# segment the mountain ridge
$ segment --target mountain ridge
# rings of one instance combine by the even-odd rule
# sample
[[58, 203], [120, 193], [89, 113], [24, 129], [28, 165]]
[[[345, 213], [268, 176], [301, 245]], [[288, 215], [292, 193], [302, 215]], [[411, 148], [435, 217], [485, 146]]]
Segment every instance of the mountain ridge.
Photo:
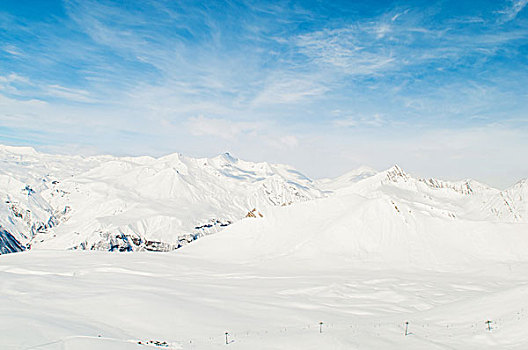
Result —
[[210, 158], [194, 158], [175, 153], [157, 158], [146, 156], [135, 157], [95, 156], [62, 156], [40, 153], [29, 147], [20, 148], [0, 145], [0, 160], [3, 166], [0, 172], [0, 195], [3, 200], [0, 210], [0, 243], [6, 252], [43, 248], [50, 249], [116, 250], [121, 251], [148, 250], [168, 251], [183, 246], [202, 236], [218, 232], [257, 211], [266, 216], [268, 209], [309, 201], [320, 198], [354, 194], [366, 199], [381, 199], [390, 205], [395, 215], [403, 216], [421, 211], [446, 220], [460, 219], [467, 220], [511, 223], [528, 221], [528, 181], [524, 179], [502, 191], [474, 180], [448, 181], [431, 178], [415, 178], [396, 165], [380, 172], [364, 166], [332, 179], [313, 180], [288, 165], [248, 162], [226, 153]]
[[318, 190], [310, 186], [311, 180], [287, 165], [245, 162], [226, 154], [211, 158], [190, 158], [177, 153], [157, 158], [145, 157], [79, 156], [60, 156], [38, 153], [26, 148], [1, 147], [0, 156], [4, 166], [0, 173], [0, 194], [4, 199], [0, 224], [24, 245], [32, 248], [128, 250], [172, 250], [201, 236], [213, 233], [242, 218], [255, 207], [262, 211], [269, 206], [288, 205], [297, 201], [307, 200], [324, 195]]

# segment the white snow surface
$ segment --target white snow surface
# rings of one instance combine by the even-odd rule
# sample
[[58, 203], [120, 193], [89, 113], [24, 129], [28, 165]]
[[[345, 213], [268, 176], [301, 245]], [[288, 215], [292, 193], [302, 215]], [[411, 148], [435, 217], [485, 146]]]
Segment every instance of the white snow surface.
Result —
[[[350, 263], [337, 257], [333, 261], [336, 265], [321, 264], [322, 257], [309, 262], [284, 257], [279, 261], [255, 259], [240, 263], [228, 256], [205, 258], [193, 251], [209, 240], [215, 240], [224, 233], [203, 238], [194, 244], [169, 253], [140, 252], [119, 254], [99, 251], [48, 251], [38, 250], [0, 256], [0, 293], [2, 300], [0, 311], [0, 349], [222, 349], [476, 349], [525, 349], [528, 342], [528, 264], [525, 260], [505, 262], [473, 262], [459, 265], [457, 269], [423, 264], [415, 266], [357, 261]], [[150, 341], [166, 342], [167, 348], [144, 344]], [[492, 321], [492, 331], [487, 330], [486, 320]], [[405, 322], [409, 322], [409, 334], [405, 336]], [[323, 322], [321, 334], [318, 322]], [[225, 345], [226, 331], [229, 344]]]
[[[148, 158], [72, 157], [78, 164], [70, 168], [70, 159], [39, 154], [31, 150], [3, 150], [20, 158], [7, 160], [5, 188], [18, 189], [45, 172], [70, 170], [73, 174], [60, 179], [72, 203], [84, 203], [70, 198], [77, 196], [90, 202], [76, 210], [111, 210], [123, 206], [123, 213], [95, 217], [66, 215], [69, 219], [45, 229], [58, 238], [23, 253], [0, 255], [0, 349], [220, 349], [525, 349], [528, 342], [528, 235], [527, 180], [521, 181], [503, 192], [472, 180], [453, 182], [431, 179], [415, 179], [397, 166], [381, 172], [359, 170], [334, 180], [310, 182], [289, 167], [268, 165], [281, 186], [288, 175], [302, 183], [303, 199], [288, 206], [291, 197], [278, 202], [259, 190], [263, 180], [248, 180], [244, 171], [253, 165], [224, 156], [206, 160], [194, 160], [175, 155], [157, 159]], [[255, 189], [260, 202], [242, 202], [242, 213], [252, 207], [264, 208], [262, 217], [240, 219], [214, 235], [209, 235], [175, 251], [165, 253], [46, 250], [42, 248], [67, 248], [70, 235], [65, 229], [73, 219], [81, 228], [85, 220], [121, 227], [146, 211], [154, 213], [181, 193], [192, 204], [197, 186], [171, 187], [179, 176], [161, 177], [155, 182], [136, 180], [162, 173], [176, 159], [185, 159], [175, 174], [188, 174], [187, 183], [196, 183], [197, 174], [207, 174], [207, 180], [222, 188], [242, 181], [250, 194]], [[40, 190], [37, 183], [28, 183], [35, 192], [28, 196], [23, 190], [12, 197], [21, 206], [33, 206], [45, 213], [48, 204], [54, 211], [63, 196], [50, 196], [52, 174]], [[197, 209], [214, 198], [196, 202]]]

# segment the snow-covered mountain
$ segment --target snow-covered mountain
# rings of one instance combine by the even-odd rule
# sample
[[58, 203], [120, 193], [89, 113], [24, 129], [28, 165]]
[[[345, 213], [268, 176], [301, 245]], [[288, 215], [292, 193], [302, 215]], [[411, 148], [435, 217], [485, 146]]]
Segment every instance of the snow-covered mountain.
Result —
[[396, 165], [388, 169], [380, 172], [364, 167], [341, 176], [333, 180], [326, 179], [317, 181], [320, 189], [326, 192], [349, 194], [354, 193], [369, 198], [376, 198], [383, 197], [395, 203], [399, 203], [413, 207], [417, 210], [427, 211], [432, 215], [441, 215], [452, 218], [458, 217], [470, 220], [497, 222], [528, 222], [528, 180], [523, 180], [503, 191], [496, 189], [472, 179], [457, 181], [448, 181], [431, 178], [414, 178]]
[[320, 197], [322, 193], [313, 186], [312, 181], [291, 167], [271, 164], [246, 162], [225, 154], [212, 158], [197, 159], [175, 154], [159, 158], [97, 156], [93, 157], [61, 156], [39, 153], [31, 148], [0, 146], [0, 194], [2, 201], [0, 208], [0, 252], [5, 253], [32, 248], [122, 250], [172, 250], [203, 235], [216, 232], [247, 215], [252, 216], [274, 206], [283, 206]]
[[375, 175], [379, 172], [371, 167], [363, 166], [358, 168], [344, 174], [336, 178], [328, 178], [316, 180], [318, 186], [326, 191], [331, 192], [344, 188], [354, 184], [359, 181]]
[[[166, 251], [175, 249], [202, 236], [217, 232], [246, 217], [266, 217], [251, 224], [259, 226], [247, 230], [269, 229], [294, 241], [304, 241], [306, 233], [312, 230], [319, 237], [331, 229], [333, 241], [340, 242], [352, 236], [359, 246], [379, 235], [386, 238], [395, 234], [421, 234], [425, 230], [442, 234], [443, 230], [454, 232], [467, 232], [469, 223], [480, 229], [493, 231], [500, 225], [528, 223], [528, 183], [525, 179], [503, 192], [473, 180], [453, 182], [434, 179], [415, 179], [397, 166], [380, 172], [365, 166], [337, 178], [313, 181], [289, 166], [247, 162], [225, 154], [212, 158], [197, 159], [174, 154], [159, 158], [98, 156], [91, 157], [61, 156], [39, 153], [32, 148], [0, 146], [0, 198], [0, 253], [6, 253], [37, 248], [103, 250], [147, 250]], [[293, 221], [296, 227], [303, 227], [302, 236], [288, 235], [281, 228], [291, 226]], [[290, 223], [267, 218], [274, 215], [291, 217]], [[306, 201], [314, 202], [286, 209], [281, 207]], [[270, 219], [278, 226], [274, 228], [265, 225]], [[335, 231], [336, 221], [343, 225]], [[327, 203], [325, 208], [319, 208], [320, 203]]]
[[339, 178], [333, 183], [329, 180], [324, 181], [322, 190], [334, 189], [328, 197], [269, 211], [262, 220], [245, 220], [228, 228], [219, 235], [200, 242], [186, 249], [186, 254], [231, 262], [278, 264], [289, 264], [293, 261], [318, 261], [329, 268], [339, 266], [369, 262], [389, 263], [416, 264], [423, 266], [456, 266], [469, 261], [513, 261], [526, 259], [528, 248], [528, 215], [526, 204], [526, 181], [522, 181], [502, 192], [472, 180], [453, 182], [430, 179], [415, 179], [395, 165], [388, 170], [357, 177], [357, 171]]

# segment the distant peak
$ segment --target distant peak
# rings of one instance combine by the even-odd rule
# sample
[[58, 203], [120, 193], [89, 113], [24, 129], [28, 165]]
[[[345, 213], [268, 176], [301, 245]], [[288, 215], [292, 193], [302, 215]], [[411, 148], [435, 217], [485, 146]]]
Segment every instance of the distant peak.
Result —
[[524, 188], [528, 189], [528, 178], [524, 178], [526, 179], [522, 179], [506, 190], [517, 189], [524, 189]]
[[386, 175], [389, 180], [393, 182], [397, 182], [400, 180], [407, 181], [410, 177], [402, 168], [395, 164], [395, 165], [390, 168], [386, 171]]
[[32, 147], [26, 146], [16, 146], [0, 145], [0, 150], [6, 151], [6, 152], [18, 154], [23, 155], [35, 155], [39, 153]]
[[516, 183], [520, 185], [521, 185], [525, 186], [523, 185], [528, 185], [528, 178], [524, 178], [526, 179], [521, 179], [521, 180]]
[[395, 164], [393, 166], [388, 169], [388, 171], [395, 171], [404, 172], [402, 168], [399, 165]]
[[166, 155], [159, 158], [161, 160], [168, 162], [181, 162], [182, 158], [184, 158], [184, 156], [180, 153], [173, 153]]
[[226, 152], [222, 154], [221, 157], [230, 162], [235, 162], [239, 160], [228, 152]]

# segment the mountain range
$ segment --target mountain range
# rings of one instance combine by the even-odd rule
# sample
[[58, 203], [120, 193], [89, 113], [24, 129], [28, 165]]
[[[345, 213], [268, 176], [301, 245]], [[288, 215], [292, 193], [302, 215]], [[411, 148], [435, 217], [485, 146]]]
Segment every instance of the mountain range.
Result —
[[[258, 254], [259, 250], [274, 249], [277, 255], [290, 253], [308, 257], [314, 252], [376, 258], [392, 256], [399, 259], [420, 261], [428, 252], [421, 246], [434, 244], [450, 249], [461, 249], [459, 236], [464, 236], [464, 249], [469, 244], [475, 248], [470, 254], [479, 255], [515, 241], [500, 238], [511, 233], [525, 230], [528, 223], [528, 180], [522, 180], [506, 190], [499, 190], [473, 180], [454, 181], [414, 178], [398, 166], [382, 171], [362, 167], [334, 179], [312, 180], [290, 166], [243, 161], [226, 153], [213, 158], [193, 158], [175, 154], [162, 157], [67, 156], [40, 153], [29, 147], [0, 146], [0, 254], [33, 249], [136, 251], [168, 251], [176, 249], [201, 237], [227, 229], [221, 236], [199, 245], [216, 244], [215, 251], [235, 249], [229, 239], [252, 240], [251, 246], [241, 248], [238, 244], [233, 254]], [[261, 245], [254, 245], [255, 235], [243, 237], [239, 230], [261, 232]], [[449, 256], [436, 249], [437, 259]], [[422, 247], [410, 253], [413, 244]]]

